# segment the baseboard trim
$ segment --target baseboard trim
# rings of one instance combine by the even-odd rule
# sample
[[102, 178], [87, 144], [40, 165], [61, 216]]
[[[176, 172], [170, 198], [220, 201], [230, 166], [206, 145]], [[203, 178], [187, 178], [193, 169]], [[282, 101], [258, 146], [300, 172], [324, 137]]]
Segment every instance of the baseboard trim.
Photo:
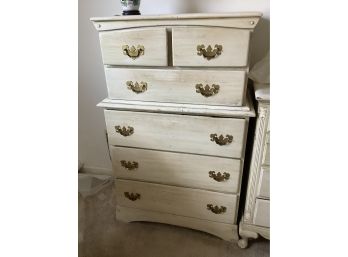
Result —
[[79, 173], [94, 174], [99, 175], [103, 175], [114, 176], [112, 169], [102, 168], [100, 167], [84, 166], [80, 169]]

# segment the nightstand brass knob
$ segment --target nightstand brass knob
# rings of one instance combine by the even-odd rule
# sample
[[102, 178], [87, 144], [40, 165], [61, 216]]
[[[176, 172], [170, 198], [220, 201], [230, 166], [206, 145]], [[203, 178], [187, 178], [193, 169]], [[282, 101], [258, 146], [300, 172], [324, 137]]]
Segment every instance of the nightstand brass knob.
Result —
[[133, 83], [132, 81], [127, 81], [126, 84], [128, 89], [129, 89], [138, 94], [141, 93], [145, 92], [147, 89], [147, 84], [146, 82], [142, 82], [138, 83], [138, 82]]
[[141, 195], [137, 193], [134, 193], [124, 192], [125, 197], [132, 201], [137, 201], [135, 200], [140, 199], [140, 197]]
[[215, 171], [209, 171], [209, 177], [213, 178], [215, 181], [220, 182], [225, 181], [223, 180], [228, 180], [230, 178], [230, 174], [225, 172], [223, 174], [220, 172], [215, 173]]
[[115, 126], [116, 132], [122, 135], [122, 136], [126, 136], [124, 137], [132, 135], [134, 132], [134, 128], [129, 126], [127, 128], [123, 126], [122, 128], [119, 126]]
[[128, 45], [124, 45], [122, 46], [123, 54], [129, 56], [130, 58], [135, 59], [142, 55], [144, 55], [144, 46], [140, 45], [136, 46], [138, 47], [133, 46], [129, 47]]
[[138, 162], [132, 161], [134, 162], [122, 160], [120, 162], [123, 167], [128, 170], [133, 170], [138, 168], [139, 167]]
[[204, 44], [197, 46], [197, 55], [202, 56], [208, 60], [209, 60], [218, 56], [219, 55], [221, 55], [222, 49], [222, 45], [215, 44], [214, 49], [209, 44], [207, 48], [206, 49]]
[[201, 94], [202, 95], [206, 97], [209, 97], [215, 95], [219, 92], [219, 85], [214, 84], [213, 83], [211, 87], [207, 84], [204, 88], [203, 84], [196, 84], [196, 92]]
[[207, 209], [216, 214], [221, 214], [226, 212], [227, 208], [225, 206], [217, 207], [219, 206], [214, 206], [211, 204], [207, 204]]
[[226, 135], [226, 137], [222, 136], [224, 135], [217, 136], [217, 134], [210, 134], [211, 141], [212, 141], [219, 145], [225, 145], [230, 144], [233, 140], [233, 136], [231, 135]]

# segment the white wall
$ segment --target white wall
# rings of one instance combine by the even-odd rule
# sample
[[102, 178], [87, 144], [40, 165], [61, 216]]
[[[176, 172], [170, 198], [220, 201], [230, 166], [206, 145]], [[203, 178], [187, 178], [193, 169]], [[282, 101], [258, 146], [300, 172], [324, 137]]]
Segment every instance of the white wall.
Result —
[[[97, 168], [95, 173], [108, 173], [111, 169], [111, 165], [107, 149], [107, 145], [105, 137], [105, 125], [102, 109], [96, 107], [96, 104], [106, 97], [107, 93], [97, 31], [94, 28], [89, 20], [90, 17], [110, 16], [122, 13], [119, 0], [79, 0], [79, 111], [79, 159], [83, 162], [85, 167], [93, 169]], [[258, 25], [253, 35], [251, 63], [252, 64], [261, 59], [269, 49], [269, 0], [189, 0], [168, 0], [164, 1], [152, 0], [142, 0], [140, 10], [142, 14], [172, 14], [185, 13], [208, 12], [259, 11], [265, 15]]]

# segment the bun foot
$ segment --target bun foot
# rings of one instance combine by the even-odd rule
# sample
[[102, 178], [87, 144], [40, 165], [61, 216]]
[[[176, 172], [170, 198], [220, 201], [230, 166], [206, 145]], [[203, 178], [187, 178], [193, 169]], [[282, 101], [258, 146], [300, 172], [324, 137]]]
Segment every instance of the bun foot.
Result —
[[240, 240], [239, 238], [238, 245], [239, 247], [243, 249], [247, 248], [248, 246], [248, 239], [246, 238], [241, 238]]

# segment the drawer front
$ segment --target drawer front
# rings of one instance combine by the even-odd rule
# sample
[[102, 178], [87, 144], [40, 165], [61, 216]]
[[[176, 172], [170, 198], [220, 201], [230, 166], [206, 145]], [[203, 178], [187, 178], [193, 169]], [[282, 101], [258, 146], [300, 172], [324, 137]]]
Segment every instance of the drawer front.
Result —
[[260, 226], [266, 227], [270, 227], [270, 200], [256, 199], [256, 202], [254, 214], [254, 224]]
[[109, 142], [110, 145], [137, 147], [143, 148], [191, 153], [228, 157], [241, 158], [245, 139], [246, 121], [244, 119], [224, 118], [219, 118], [196, 116], [165, 114], [106, 110], [104, 110]]
[[113, 169], [117, 178], [137, 180], [179, 186], [183, 186], [224, 192], [235, 193], [239, 193], [239, 184], [242, 166], [241, 161], [237, 159], [223, 158], [186, 154], [149, 150], [121, 147], [111, 147]]
[[270, 171], [269, 167], [265, 167], [263, 166], [260, 171], [259, 184], [258, 186], [257, 197], [264, 198], [270, 198]]
[[105, 68], [109, 97], [116, 99], [180, 103], [235, 106], [241, 106], [243, 102], [246, 82], [246, 71], [200, 70], [170, 70], [148, 69]]
[[248, 57], [249, 47], [250, 31], [237, 29], [223, 28], [179, 28], [172, 28], [173, 48], [173, 66], [221, 66], [244, 67], [248, 65]]
[[232, 194], [226, 194], [195, 189], [140, 182], [116, 179], [116, 196], [117, 204], [122, 206], [167, 213], [221, 222], [233, 224], [235, 223], [237, 200], [237, 196]]
[[113, 31], [107, 31], [99, 33], [102, 55], [104, 64], [113, 65], [132, 65], [155, 66], [166, 66], [168, 62], [167, 59], [167, 45], [166, 28], [152, 28], [150, 29], [137, 29]]

